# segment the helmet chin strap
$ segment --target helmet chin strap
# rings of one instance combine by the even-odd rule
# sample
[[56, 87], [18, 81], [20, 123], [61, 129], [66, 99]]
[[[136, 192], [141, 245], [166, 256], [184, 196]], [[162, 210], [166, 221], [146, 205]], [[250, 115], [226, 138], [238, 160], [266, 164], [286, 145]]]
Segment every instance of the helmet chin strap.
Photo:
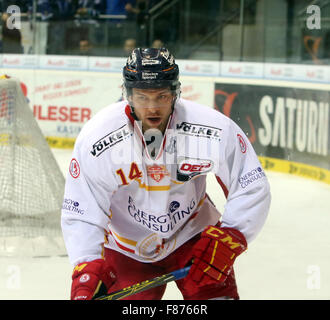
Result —
[[131, 116], [135, 119], [133, 120], [139, 121], [139, 120], [134, 110], [134, 108], [130, 102], [129, 105], [129, 106], [131, 110]]

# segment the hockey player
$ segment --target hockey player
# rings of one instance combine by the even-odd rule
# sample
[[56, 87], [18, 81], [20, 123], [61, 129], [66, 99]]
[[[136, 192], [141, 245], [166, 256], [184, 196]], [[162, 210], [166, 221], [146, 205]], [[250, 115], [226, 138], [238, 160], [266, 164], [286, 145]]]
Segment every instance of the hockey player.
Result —
[[[180, 98], [179, 69], [168, 49], [133, 49], [123, 70], [125, 100], [113, 104], [103, 109], [86, 124], [77, 138], [66, 183], [62, 214], [62, 229], [70, 261], [74, 267], [72, 278], [71, 299], [90, 299], [175, 270], [191, 264], [191, 268], [187, 276], [176, 283], [184, 299], [239, 298], [233, 267], [236, 257], [247, 249], [247, 244], [255, 238], [265, 223], [270, 203], [270, 193], [268, 181], [252, 146], [243, 132], [233, 121], [214, 109]], [[206, 193], [206, 174], [214, 173], [227, 201], [222, 217]], [[132, 296], [127, 299], [161, 299], [165, 290], [165, 285]]]

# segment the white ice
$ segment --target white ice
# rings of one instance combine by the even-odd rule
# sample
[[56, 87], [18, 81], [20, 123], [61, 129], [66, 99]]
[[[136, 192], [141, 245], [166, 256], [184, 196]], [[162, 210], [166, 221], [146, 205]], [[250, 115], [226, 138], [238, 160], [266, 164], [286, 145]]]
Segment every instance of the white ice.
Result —
[[[323, 183], [294, 176], [267, 171], [267, 175], [271, 184], [272, 202], [269, 216], [264, 227], [259, 235], [249, 246], [248, 251], [238, 257], [235, 263], [236, 277], [241, 300], [250, 299], [256, 300], [261, 299], [271, 300], [284, 299], [330, 299], [330, 186]], [[23, 299], [56, 300], [69, 299], [70, 292], [72, 267], [66, 257], [30, 258], [15, 257], [9, 258], [0, 257], [0, 299]], [[208, 193], [221, 212], [225, 201], [221, 190], [213, 176], [208, 176]], [[65, 176], [66, 175], [72, 151], [68, 150], [52, 149]], [[169, 283], [163, 299], [183, 299], [174, 283]]]

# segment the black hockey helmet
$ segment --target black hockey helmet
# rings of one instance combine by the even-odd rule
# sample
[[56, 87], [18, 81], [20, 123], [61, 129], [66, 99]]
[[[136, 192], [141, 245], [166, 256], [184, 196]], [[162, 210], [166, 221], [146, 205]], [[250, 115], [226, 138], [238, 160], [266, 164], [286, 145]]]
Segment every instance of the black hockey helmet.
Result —
[[179, 72], [179, 68], [174, 59], [173, 55], [165, 48], [135, 48], [128, 58], [126, 64], [123, 69], [124, 86], [127, 92], [130, 88], [149, 89], [164, 88], [168, 87], [178, 95], [180, 91]]

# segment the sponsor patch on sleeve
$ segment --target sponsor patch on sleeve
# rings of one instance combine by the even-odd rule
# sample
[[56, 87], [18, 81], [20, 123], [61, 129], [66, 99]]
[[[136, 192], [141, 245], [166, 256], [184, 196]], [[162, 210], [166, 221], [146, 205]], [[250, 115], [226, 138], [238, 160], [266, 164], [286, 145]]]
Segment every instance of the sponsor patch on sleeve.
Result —
[[85, 211], [82, 207], [79, 202], [69, 198], [64, 198], [62, 206], [62, 209], [67, 211], [68, 212], [77, 214], [82, 215], [86, 212]]
[[244, 188], [245, 188], [256, 181], [265, 177], [265, 174], [262, 168], [260, 167], [258, 167], [246, 173], [237, 179], [241, 187]]

